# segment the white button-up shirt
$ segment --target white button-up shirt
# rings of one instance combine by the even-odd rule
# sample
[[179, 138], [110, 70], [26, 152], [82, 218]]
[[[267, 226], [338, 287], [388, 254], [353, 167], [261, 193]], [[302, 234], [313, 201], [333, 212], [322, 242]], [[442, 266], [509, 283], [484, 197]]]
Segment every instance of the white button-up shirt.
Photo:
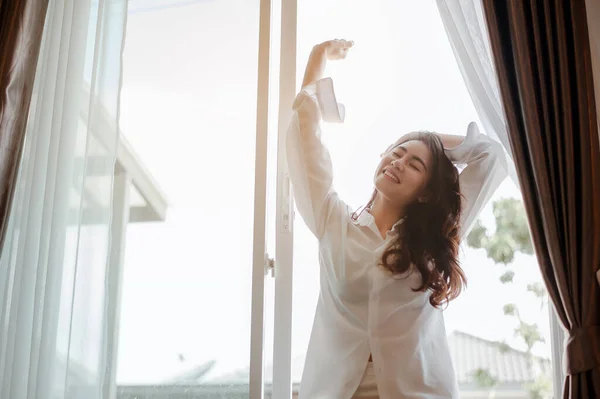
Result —
[[[379, 266], [383, 251], [393, 242], [393, 230], [382, 238], [371, 214], [364, 211], [356, 221], [351, 220], [352, 210], [338, 196], [332, 186], [333, 179], [330, 155], [321, 140], [321, 122], [343, 122], [345, 108], [336, 102], [332, 80], [328, 77], [302, 89], [294, 103], [294, 113], [286, 138], [287, 161], [297, 207], [305, 223], [319, 240], [320, 278], [320, 292], [299, 393], [299, 398], [316, 399], [349, 399], [356, 392], [371, 353], [380, 397], [386, 399], [458, 398], [458, 388], [448, 346], [442, 311], [431, 306], [429, 300], [430, 292], [413, 292], [412, 288], [420, 286], [420, 275], [414, 272], [406, 278], [396, 278]], [[460, 185], [463, 196], [462, 238], [507, 173], [503, 150], [500, 145], [478, 131], [477, 126], [472, 122], [462, 145], [445, 151], [453, 162], [467, 165], [460, 174]]]

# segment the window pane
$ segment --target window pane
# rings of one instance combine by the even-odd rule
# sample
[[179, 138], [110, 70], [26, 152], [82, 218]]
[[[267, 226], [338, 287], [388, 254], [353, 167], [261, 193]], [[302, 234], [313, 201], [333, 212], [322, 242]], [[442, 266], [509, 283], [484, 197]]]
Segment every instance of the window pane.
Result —
[[129, 224], [125, 259], [117, 381], [121, 398], [166, 397], [170, 395], [187, 395], [196, 398], [221, 396], [231, 398], [248, 397], [248, 375], [243, 373], [249, 366], [250, 344], [254, 179], [259, 7], [259, 0], [183, 1], [131, 0], [124, 59], [121, 129], [168, 199], [170, 204], [165, 222]]
[[[324, 125], [324, 139], [332, 155], [335, 179], [334, 186], [344, 200], [354, 208], [366, 203], [373, 189], [372, 176], [382, 151], [403, 134], [415, 130], [425, 130], [464, 135], [469, 121], [479, 121], [448, 42], [435, 2], [404, 2], [393, 0], [376, 0], [366, 7], [364, 2], [335, 0], [324, 2], [313, 0], [299, 2], [298, 63], [298, 88], [311, 47], [327, 39], [340, 38], [354, 40], [355, 44], [347, 60], [330, 64], [329, 72], [334, 78], [338, 99], [346, 105], [346, 121], [344, 125]], [[535, 297], [542, 281], [534, 255], [518, 252], [507, 267], [488, 258], [486, 250], [471, 248], [463, 241], [460, 260], [469, 280], [468, 288], [445, 312], [447, 331], [462, 397], [476, 397], [491, 390], [525, 398], [531, 389], [546, 393], [545, 385], [551, 384], [547, 296]], [[295, 225], [293, 328], [293, 380], [300, 382], [318, 296], [319, 283], [317, 243], [298, 216]], [[493, 210], [495, 201], [505, 198], [514, 198], [504, 211], [517, 211], [522, 204], [519, 191], [507, 179], [481, 214], [491, 238], [496, 226]], [[504, 315], [504, 305], [515, 303], [523, 324], [517, 316]], [[508, 270], [514, 271], [514, 283], [502, 283], [499, 278]], [[489, 373], [493, 380], [485, 380], [485, 373]]]

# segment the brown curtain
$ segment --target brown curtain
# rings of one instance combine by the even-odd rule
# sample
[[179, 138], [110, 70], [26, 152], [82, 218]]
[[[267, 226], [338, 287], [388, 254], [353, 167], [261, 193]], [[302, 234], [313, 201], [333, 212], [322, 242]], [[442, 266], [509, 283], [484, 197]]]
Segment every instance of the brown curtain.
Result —
[[539, 264], [551, 299], [569, 335], [565, 351], [566, 378], [564, 398], [583, 399], [600, 398], [600, 289], [594, 275], [600, 266], [600, 157], [585, 2], [581, 0], [551, 0], [547, 1], [511, 0], [483, 0], [507, 122], [509, 136], [521, 186]]
[[0, 134], [0, 249], [4, 240], [10, 207], [12, 200], [24, 137], [36, 68], [40, 47], [48, 0], [0, 0]]

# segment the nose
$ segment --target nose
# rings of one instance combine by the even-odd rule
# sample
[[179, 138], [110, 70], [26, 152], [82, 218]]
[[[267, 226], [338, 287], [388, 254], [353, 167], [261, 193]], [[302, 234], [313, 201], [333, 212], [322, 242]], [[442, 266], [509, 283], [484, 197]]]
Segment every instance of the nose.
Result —
[[396, 167], [397, 168], [402, 171], [404, 167], [403, 163], [399, 160], [397, 159], [391, 162], [392, 166]]

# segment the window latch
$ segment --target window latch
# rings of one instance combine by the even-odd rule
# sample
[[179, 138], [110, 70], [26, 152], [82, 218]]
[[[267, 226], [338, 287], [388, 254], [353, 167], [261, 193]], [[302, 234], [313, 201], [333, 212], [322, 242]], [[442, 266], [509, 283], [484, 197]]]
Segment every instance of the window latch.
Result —
[[269, 273], [271, 277], [274, 277], [275, 267], [275, 261], [273, 258], [269, 257], [268, 253], [266, 254], [265, 255], [265, 271], [264, 273], [266, 277]]

